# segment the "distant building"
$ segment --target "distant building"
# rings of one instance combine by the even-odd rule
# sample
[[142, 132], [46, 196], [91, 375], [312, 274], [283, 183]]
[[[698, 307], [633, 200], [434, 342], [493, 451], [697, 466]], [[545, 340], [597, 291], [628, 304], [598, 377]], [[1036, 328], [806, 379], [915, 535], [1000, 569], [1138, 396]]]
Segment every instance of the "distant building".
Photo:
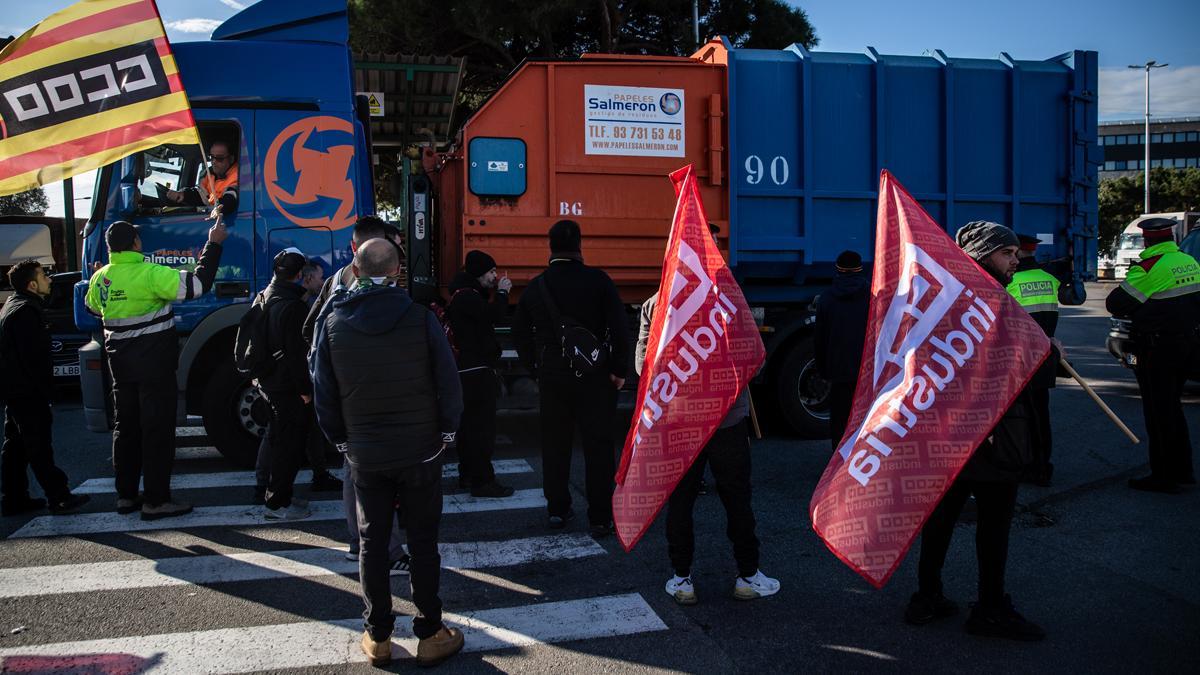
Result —
[[[1150, 166], [1171, 168], [1200, 167], [1200, 117], [1151, 119], [1150, 130]], [[1101, 179], [1133, 175], [1144, 169], [1145, 148], [1144, 143], [1144, 120], [1105, 122], [1099, 123], [1099, 138], [1104, 160], [1099, 173]]]

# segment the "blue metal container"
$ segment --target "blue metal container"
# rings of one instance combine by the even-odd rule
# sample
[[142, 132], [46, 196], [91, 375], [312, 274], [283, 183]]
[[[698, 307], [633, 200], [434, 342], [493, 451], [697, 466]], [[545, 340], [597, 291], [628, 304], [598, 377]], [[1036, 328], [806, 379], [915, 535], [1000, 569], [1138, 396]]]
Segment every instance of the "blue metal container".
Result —
[[1002, 53], [999, 59], [953, 59], [938, 51], [919, 57], [881, 55], [869, 47], [865, 54], [809, 52], [798, 45], [779, 51], [726, 48], [729, 84], [730, 261], [752, 302], [796, 302], [811, 299], [832, 276], [834, 258], [848, 248], [873, 258], [878, 176], [887, 168], [951, 234], [970, 220], [992, 220], [1044, 239], [1036, 256], [1065, 281], [1095, 278], [1097, 221], [1097, 52], [1076, 51], [1043, 61], [1017, 61]]

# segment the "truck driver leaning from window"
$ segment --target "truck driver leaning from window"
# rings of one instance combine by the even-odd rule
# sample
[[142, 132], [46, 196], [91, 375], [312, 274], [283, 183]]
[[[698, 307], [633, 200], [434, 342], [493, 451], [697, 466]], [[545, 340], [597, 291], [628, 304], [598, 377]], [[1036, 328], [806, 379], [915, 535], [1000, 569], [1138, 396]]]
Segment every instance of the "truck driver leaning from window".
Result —
[[166, 195], [168, 200], [177, 204], [197, 207], [206, 206], [214, 208], [220, 205], [221, 213], [226, 219], [230, 219], [236, 214], [238, 206], [238, 180], [237, 157], [230, 145], [223, 141], [214, 141], [209, 149], [210, 168], [200, 179], [198, 186], [186, 188], [181, 191], [167, 190]]

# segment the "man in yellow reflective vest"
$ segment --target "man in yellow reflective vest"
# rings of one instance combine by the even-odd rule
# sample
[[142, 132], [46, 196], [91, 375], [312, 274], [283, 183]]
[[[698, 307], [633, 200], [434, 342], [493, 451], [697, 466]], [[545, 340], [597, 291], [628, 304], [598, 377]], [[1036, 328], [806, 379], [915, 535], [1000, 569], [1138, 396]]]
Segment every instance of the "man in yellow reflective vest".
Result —
[[[1038, 265], [1035, 254], [1040, 241], [1037, 237], [1019, 235], [1018, 268], [1006, 289], [1041, 327], [1047, 336], [1054, 338], [1059, 314], [1058, 304], [1059, 280]], [[1052, 380], [1049, 387], [1030, 388], [1033, 405], [1038, 418], [1036, 440], [1034, 449], [1037, 457], [1037, 464], [1033, 475], [1028, 478], [1040, 486], [1049, 486], [1054, 468], [1050, 460], [1052, 448], [1052, 437], [1049, 406], [1050, 388], [1054, 387]]]
[[[209, 290], [213, 284], [227, 231], [220, 218], [208, 231], [208, 239], [194, 271], [179, 270], [145, 261], [138, 229], [124, 220], [113, 223], [105, 233], [110, 263], [98, 269], [90, 279], [86, 302], [89, 309], [102, 317], [105, 345], [113, 378], [114, 407], [113, 458], [116, 480], [118, 513], [127, 514], [140, 510], [142, 519], [150, 520], [186, 514], [192, 510], [191, 505], [171, 501], [170, 482], [175, 449], [176, 377], [179, 344], [174, 325], [173, 302], [198, 298]], [[139, 479], [143, 484], [143, 497], [138, 496]]]
[[1190, 439], [1181, 401], [1183, 387], [1200, 344], [1200, 266], [1195, 259], [1179, 250], [1174, 238], [1175, 220], [1166, 218], [1152, 218], [1139, 223], [1147, 247], [1140, 255], [1141, 261], [1131, 266], [1125, 281], [1107, 296], [1106, 307], [1113, 316], [1132, 320], [1131, 334], [1136, 362], [1134, 368], [1142, 399], [1148, 437], [1151, 474], [1147, 477], [1130, 479], [1129, 486], [1134, 489], [1171, 494], [1179, 492], [1179, 485], [1195, 485]]

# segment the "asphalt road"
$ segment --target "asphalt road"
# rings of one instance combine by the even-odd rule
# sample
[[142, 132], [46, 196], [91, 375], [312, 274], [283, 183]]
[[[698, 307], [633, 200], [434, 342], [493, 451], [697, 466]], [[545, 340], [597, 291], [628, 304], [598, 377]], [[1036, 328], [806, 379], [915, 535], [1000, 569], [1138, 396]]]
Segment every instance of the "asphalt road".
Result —
[[[662, 589], [670, 572], [661, 518], [632, 553], [626, 555], [611, 537], [594, 545], [578, 521], [564, 533], [546, 530], [540, 502], [540, 468], [534, 415], [504, 416], [497, 460], [506, 460], [503, 480], [528, 494], [489, 512], [473, 500], [451, 497], [442, 524], [445, 563], [441, 589], [446, 611], [468, 628], [468, 652], [441, 666], [444, 671], [615, 672], [658, 670], [709, 672], [900, 670], [950, 672], [1196, 672], [1200, 667], [1200, 490], [1169, 496], [1131, 492], [1123, 482], [1145, 470], [1145, 447], [1128, 442], [1074, 383], [1061, 382], [1053, 397], [1056, 475], [1052, 488], [1022, 486], [1009, 557], [1008, 587], [1019, 610], [1048, 630], [1045, 643], [1025, 644], [975, 638], [962, 631], [962, 617], [916, 629], [900, 619], [915, 582], [915, 555], [910, 556], [883, 590], [873, 590], [827, 551], [808, 526], [807, 503], [829, 455], [828, 441], [807, 442], [776, 435], [753, 443], [755, 501], [764, 572], [782, 581], [779, 595], [746, 603], [730, 598], [735, 570], [717, 497], [702, 497], [697, 506], [697, 607], [678, 607]], [[249, 501], [248, 475], [192, 449], [175, 470], [198, 486], [176, 493], [202, 507], [207, 519], [179, 529], [136, 531], [138, 521], [113, 519], [114, 496], [99, 484], [84, 517], [0, 518], [0, 640], [0, 664], [5, 672], [369, 672], [356, 647], [362, 606], [353, 565], [340, 558], [347, 534], [334, 504], [318, 519], [280, 526], [256, 522]], [[1133, 376], [1106, 354], [1103, 296], [1109, 286], [1094, 284], [1084, 307], [1064, 308], [1058, 330], [1073, 363], [1138, 435], [1146, 436]], [[110, 477], [108, 437], [84, 432], [77, 399], [56, 406], [56, 452], [73, 485]], [[975, 594], [974, 526], [962, 523], [945, 568], [946, 593], [965, 607]], [[396, 576], [393, 586], [397, 613], [411, 615], [407, 582]], [[1200, 388], [1192, 386], [1184, 406], [1197, 434]], [[577, 510], [582, 506], [582, 462], [578, 457], [572, 474]], [[203, 446], [205, 438], [190, 435], [180, 445]], [[457, 481], [448, 476], [444, 490], [457, 494]], [[405, 658], [390, 670], [408, 670], [414, 664]], [[400, 616], [398, 634], [410, 623]]]

